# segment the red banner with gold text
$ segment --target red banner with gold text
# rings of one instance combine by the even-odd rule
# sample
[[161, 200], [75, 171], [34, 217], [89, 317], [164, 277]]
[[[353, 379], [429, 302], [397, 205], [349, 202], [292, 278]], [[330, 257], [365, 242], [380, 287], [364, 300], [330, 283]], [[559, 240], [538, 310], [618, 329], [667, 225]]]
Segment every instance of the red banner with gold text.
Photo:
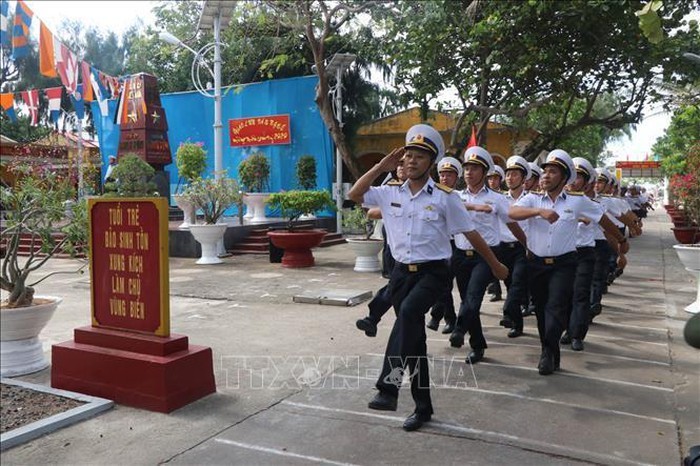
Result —
[[232, 147], [255, 146], [266, 145], [291, 144], [290, 118], [289, 115], [272, 115], [270, 116], [265, 116], [234, 119], [229, 120], [229, 134], [230, 144]]

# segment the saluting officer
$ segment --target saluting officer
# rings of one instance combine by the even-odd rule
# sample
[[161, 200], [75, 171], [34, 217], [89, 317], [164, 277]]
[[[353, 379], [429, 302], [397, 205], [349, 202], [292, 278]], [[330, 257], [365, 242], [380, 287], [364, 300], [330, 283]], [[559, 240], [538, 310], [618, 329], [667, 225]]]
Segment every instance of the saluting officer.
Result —
[[[450, 236], [463, 233], [488, 262], [496, 275], [505, 278], [507, 270], [497, 259], [474, 228], [470, 217], [457, 195], [451, 189], [435, 183], [430, 177], [431, 166], [444, 154], [444, 143], [439, 133], [431, 127], [423, 124], [412, 127], [407, 133], [405, 147], [395, 149], [367, 172], [354, 184], [348, 194], [355, 202], [378, 206], [381, 210], [392, 254], [396, 261], [390, 280], [393, 306], [398, 314], [388, 342], [382, 370], [376, 385], [379, 391], [368, 405], [370, 409], [395, 411], [404, 368], [408, 365], [412, 395], [416, 406], [413, 414], [407, 418], [403, 426], [405, 430], [415, 430], [430, 420], [433, 412], [429, 386], [430, 382], [426, 352], [425, 315], [438, 295], [443, 293], [450, 278], [447, 261], [451, 254]], [[403, 185], [373, 187], [372, 182], [383, 173], [392, 170], [403, 156], [407, 180]]]
[[[480, 310], [487, 287], [493, 276], [485, 259], [470, 241], [462, 236], [455, 236], [456, 248], [453, 253], [451, 266], [457, 282], [461, 300], [456, 326], [449, 339], [452, 347], [459, 348], [464, 345], [465, 335], [468, 331], [471, 350], [467, 357], [467, 362], [476, 363], [483, 359], [487, 345], [483, 332], [480, 316]], [[485, 184], [487, 174], [494, 165], [490, 153], [482, 147], [472, 146], [465, 152], [463, 165], [464, 177], [467, 187], [459, 193], [464, 204], [472, 214], [476, 229], [495, 254], [500, 243], [500, 222], [504, 221], [516, 237], [525, 242], [524, 234], [515, 221], [508, 217], [509, 204], [504, 196], [488, 188]]]
[[579, 218], [584, 217], [599, 223], [608, 231], [620, 238], [620, 233], [603, 213], [601, 206], [585, 196], [565, 194], [564, 186], [576, 180], [576, 171], [570, 156], [564, 150], [552, 150], [542, 165], [543, 174], [539, 184], [544, 193], [524, 196], [510, 208], [510, 217], [516, 220], [528, 220], [528, 247], [531, 252], [528, 262], [528, 275], [530, 289], [535, 305], [542, 351], [538, 367], [540, 375], [552, 374], [560, 366], [560, 354], [559, 341], [567, 321], [567, 317], [572, 301], [577, 258], [576, 247], [576, 231]]
[[[449, 334], [453, 331], [456, 320], [456, 316], [452, 293], [454, 277], [451, 273], [448, 287], [444, 293], [439, 296], [435, 304], [431, 309], [430, 313], [431, 317], [426, 327], [435, 331], [439, 328], [440, 319], [445, 318], [445, 325], [441, 334]], [[462, 167], [460, 162], [456, 159], [452, 157], [443, 157], [438, 164], [439, 183], [448, 187], [454, 189], [458, 181], [462, 176]], [[453, 250], [455, 246], [453, 238], [450, 241]]]

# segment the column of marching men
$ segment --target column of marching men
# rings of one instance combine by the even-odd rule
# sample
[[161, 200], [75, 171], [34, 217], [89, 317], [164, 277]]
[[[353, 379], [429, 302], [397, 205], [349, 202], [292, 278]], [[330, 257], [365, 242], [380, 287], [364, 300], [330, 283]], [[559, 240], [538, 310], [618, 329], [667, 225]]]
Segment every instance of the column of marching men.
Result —
[[[376, 384], [377, 392], [368, 405], [370, 409], [395, 411], [402, 379], [407, 372], [416, 409], [404, 422], [404, 430], [416, 430], [431, 419], [433, 413], [426, 349], [426, 328], [436, 331], [444, 318], [443, 334], [449, 335], [449, 344], [457, 349], [464, 345], [467, 334], [470, 348], [465, 361], [474, 365], [483, 359], [488, 346], [482, 327], [480, 309], [489, 284], [500, 295], [499, 279], [505, 281], [506, 294], [500, 325], [508, 329], [508, 338], [523, 336], [525, 316], [535, 314], [541, 346], [538, 372], [547, 376], [561, 368], [560, 344], [570, 345], [574, 351], [582, 351], [589, 324], [602, 311], [601, 296], [626, 267], [627, 229], [631, 238], [641, 233], [641, 223], [626, 201], [616, 196], [617, 180], [606, 169], [595, 169], [585, 158], [572, 158], [563, 150], [552, 150], [540, 167], [518, 155], [508, 158], [505, 170], [495, 166], [489, 151], [476, 145], [467, 149], [462, 160], [445, 156], [442, 136], [429, 125], [416, 125], [407, 132], [405, 146], [393, 150], [358, 180], [349, 192], [350, 199], [368, 208], [370, 217], [384, 219], [386, 276], [389, 280], [369, 305], [369, 315], [356, 321], [356, 327], [374, 338], [380, 318], [393, 306], [396, 318], [388, 340], [382, 368]], [[455, 281], [461, 301], [456, 309], [452, 294]], [[373, 182], [388, 172], [394, 174], [378, 187]], [[432, 166], [437, 165], [439, 184], [431, 178]], [[462, 177], [466, 186], [462, 191], [454, 189]], [[426, 313], [430, 312], [430, 320], [425, 324]], [[499, 191], [503, 182], [507, 190]]]

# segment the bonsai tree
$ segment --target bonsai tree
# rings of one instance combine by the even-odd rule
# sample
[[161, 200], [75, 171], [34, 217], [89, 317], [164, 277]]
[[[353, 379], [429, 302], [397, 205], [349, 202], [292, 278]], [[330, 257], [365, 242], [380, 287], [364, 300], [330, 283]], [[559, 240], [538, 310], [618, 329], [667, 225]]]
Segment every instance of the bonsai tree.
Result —
[[118, 165], [113, 169], [111, 177], [117, 181], [105, 183], [105, 197], [157, 197], [158, 195], [156, 184], [152, 180], [155, 170], [150, 165], [135, 154], [126, 154], [120, 158]]
[[344, 215], [342, 220], [344, 229], [346, 229], [348, 234], [360, 234], [364, 236], [364, 239], [369, 240], [374, 230], [375, 222], [368, 217], [366, 210], [359, 205], [356, 205]]
[[260, 193], [268, 189], [268, 184], [270, 172], [270, 167], [268, 158], [263, 153], [259, 152], [251, 155], [241, 162], [238, 168], [240, 181], [246, 192], [255, 192]]
[[[3, 306], [12, 308], [30, 306], [34, 300], [35, 286], [53, 274], [49, 274], [35, 281], [30, 281], [30, 276], [36, 272], [53, 256], [59, 252], [66, 252], [74, 256], [79, 252], [83, 252], [87, 243], [88, 228], [86, 202], [72, 203], [70, 213], [66, 216], [66, 201], [73, 200], [76, 191], [69, 179], [60, 177], [52, 167], [31, 167], [26, 164], [9, 168], [17, 177], [14, 186], [1, 188], [1, 201], [5, 222], [5, 228], [2, 234], [4, 252], [0, 278], [0, 287], [3, 291]], [[19, 256], [21, 240], [24, 236], [31, 238], [31, 249], [28, 256]], [[41, 250], [35, 252], [34, 245], [41, 243]], [[55, 233], [63, 233], [59, 237]]]
[[241, 202], [242, 195], [239, 190], [239, 186], [235, 180], [228, 178], [221, 178], [217, 179], [211, 178], [200, 179], [195, 179], [183, 192], [183, 197], [198, 208], [202, 210], [205, 224], [216, 224], [230, 206]]
[[329, 192], [325, 191], [292, 190], [292, 191], [281, 192], [272, 194], [266, 202], [271, 208], [280, 210], [282, 216], [288, 218], [287, 227], [289, 231], [293, 231], [301, 215], [320, 211], [326, 209], [335, 210], [335, 205]]
[[304, 155], [299, 158], [296, 167], [296, 173], [299, 187], [303, 190], [313, 190], [316, 186], [316, 161], [314, 157], [310, 155]]
[[203, 148], [203, 143], [199, 142], [193, 143], [188, 141], [180, 144], [176, 153], [176, 165], [179, 175], [178, 184], [176, 188], [176, 193], [179, 190], [180, 184], [183, 180], [188, 184], [202, 177], [206, 168], [207, 162], [206, 156], [207, 152]]

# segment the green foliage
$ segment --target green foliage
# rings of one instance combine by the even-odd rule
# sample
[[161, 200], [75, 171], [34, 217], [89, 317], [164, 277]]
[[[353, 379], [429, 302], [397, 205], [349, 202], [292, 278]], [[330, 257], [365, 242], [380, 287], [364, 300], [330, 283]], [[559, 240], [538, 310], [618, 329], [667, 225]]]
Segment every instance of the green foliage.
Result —
[[664, 135], [657, 139], [652, 148], [653, 153], [661, 157], [662, 168], [665, 174], [669, 176], [679, 174], [687, 173], [687, 158], [692, 146], [700, 140], [700, 105], [687, 105], [679, 108], [672, 117], [671, 122]]
[[203, 148], [201, 142], [194, 143], [190, 142], [183, 142], [178, 148], [176, 154], [176, 166], [181, 179], [185, 179], [188, 183], [202, 177], [207, 166], [206, 152]]
[[289, 218], [288, 223], [288, 229], [293, 230], [300, 216], [305, 214], [317, 212], [326, 209], [335, 210], [335, 204], [329, 192], [325, 191], [294, 190], [283, 192], [271, 194], [266, 203], [272, 208], [280, 210], [282, 216]]
[[156, 184], [152, 181], [155, 171], [150, 165], [135, 154], [125, 154], [120, 157], [118, 163], [112, 173], [112, 177], [117, 181], [105, 183], [105, 197], [157, 197], [158, 195]]
[[373, 233], [375, 224], [374, 220], [370, 219], [369, 218], [366, 211], [360, 205], [355, 205], [352, 209], [348, 210], [343, 214], [342, 225], [345, 232], [349, 234], [361, 234], [368, 240]]
[[264, 192], [264, 190], [269, 188], [269, 184], [270, 166], [268, 158], [261, 152], [252, 154], [241, 162], [238, 167], [239, 179], [243, 188], [248, 192]]
[[0, 125], [2, 128], [2, 134], [5, 136], [22, 143], [30, 143], [42, 139], [51, 133], [51, 128], [44, 126], [31, 126], [29, 117], [18, 115], [17, 122], [11, 122], [4, 112], [0, 116]]
[[635, 14], [639, 19], [639, 27], [650, 42], [654, 44], [657, 44], [662, 41], [664, 36], [660, 17], [657, 12], [663, 5], [662, 0], [649, 0], [641, 10], [635, 12]]
[[[59, 177], [53, 167], [18, 165], [7, 168], [17, 176], [15, 186], [2, 188], [0, 200], [5, 218], [3, 236], [6, 250], [2, 262], [2, 272], [0, 276], [0, 285], [8, 307], [19, 307], [31, 305], [34, 297], [35, 286], [50, 275], [29, 284], [29, 276], [42, 267], [53, 254], [63, 251], [73, 254], [83, 251], [87, 241], [88, 227], [85, 202], [73, 203], [70, 214], [66, 215], [66, 203], [72, 203], [75, 191], [69, 179]], [[23, 260], [18, 254], [20, 239], [25, 236], [31, 237], [32, 245], [41, 240], [41, 258], [33, 251]], [[58, 240], [54, 235], [58, 232], [65, 233], [65, 238]]]
[[296, 166], [296, 174], [299, 187], [304, 190], [313, 190], [316, 186], [316, 161], [314, 157], [310, 155], [302, 155], [299, 159]]
[[242, 196], [236, 181], [229, 178], [220, 178], [216, 179], [212, 178], [197, 178], [187, 187], [183, 193], [183, 197], [194, 205], [203, 212], [204, 220], [206, 224], [216, 224], [224, 213], [231, 205], [240, 203]]

